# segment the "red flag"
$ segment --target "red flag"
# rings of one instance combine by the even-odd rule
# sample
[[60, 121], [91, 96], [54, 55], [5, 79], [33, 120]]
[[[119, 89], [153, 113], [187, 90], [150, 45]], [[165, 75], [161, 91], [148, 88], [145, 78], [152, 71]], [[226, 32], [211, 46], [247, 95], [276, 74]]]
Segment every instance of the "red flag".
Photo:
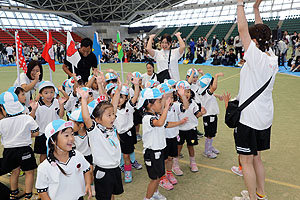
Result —
[[55, 64], [54, 55], [53, 44], [51, 32], [48, 32], [49, 36], [48, 34], [48, 39], [46, 44], [42, 53], [42, 57], [49, 63], [50, 67], [54, 73], [55, 71]]
[[15, 35], [16, 38], [14, 39], [16, 39], [17, 47], [16, 46], [17, 50], [18, 59], [17, 61], [19, 65], [19, 67], [23, 69], [24, 73], [28, 72], [27, 71], [27, 68], [25, 59], [23, 55], [22, 46], [19, 35], [18, 36], [18, 31]]

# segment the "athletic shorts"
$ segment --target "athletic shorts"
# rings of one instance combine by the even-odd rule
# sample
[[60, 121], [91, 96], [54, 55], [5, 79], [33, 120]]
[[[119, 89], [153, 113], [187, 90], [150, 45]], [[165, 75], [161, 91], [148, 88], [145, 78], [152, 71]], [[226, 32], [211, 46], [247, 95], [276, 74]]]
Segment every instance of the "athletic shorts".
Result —
[[107, 200], [111, 200], [111, 196], [114, 195], [118, 195], [123, 193], [124, 191], [122, 183], [121, 171], [119, 167], [108, 169], [102, 168], [96, 165], [93, 174], [94, 172], [94, 180], [96, 195], [96, 199]]
[[211, 115], [209, 116], [204, 116], [203, 119], [204, 129], [205, 133], [205, 137], [215, 137], [217, 132], [217, 125], [218, 119], [217, 115]]
[[134, 152], [134, 144], [136, 136], [132, 135], [131, 130], [128, 131], [124, 133], [120, 134], [119, 133], [120, 140], [121, 152], [124, 154], [132, 154], [130, 153]]
[[34, 149], [34, 153], [39, 154], [47, 154], [47, 150], [46, 141], [47, 140], [45, 134], [43, 134], [40, 136], [35, 137]]
[[238, 154], [249, 155], [257, 155], [257, 152], [270, 149], [270, 145], [271, 127], [268, 128], [264, 130], [257, 130], [240, 123], [239, 123], [237, 127], [234, 131], [234, 136], [236, 148]]
[[198, 145], [197, 134], [197, 130], [195, 127], [194, 129], [186, 130], [188, 131], [179, 130], [179, 135], [180, 139], [178, 143], [178, 145], [183, 145], [185, 142], [186, 141], [188, 146], [191, 146]]
[[169, 155], [171, 157], [177, 157], [178, 155], [178, 144], [177, 137], [173, 137], [175, 138], [166, 138], [166, 144], [167, 144], [165, 149], [164, 150], [165, 160], [168, 159]]
[[164, 154], [164, 150], [156, 150], [146, 149], [144, 155], [144, 160], [149, 178], [153, 180], [156, 180], [162, 177], [165, 173], [165, 169]]
[[20, 167], [23, 171], [27, 171], [32, 170], [37, 168], [36, 160], [33, 152], [31, 147], [29, 146], [25, 146], [25, 147], [5, 148], [4, 149], [3, 154], [2, 167], [1, 165], [2, 171], [3, 171], [7, 173], [12, 171], [12, 170], [17, 168]]
[[134, 125], [135, 126], [139, 124], [142, 124], [142, 111], [135, 109], [134, 113], [133, 114], [134, 119], [133, 117]]

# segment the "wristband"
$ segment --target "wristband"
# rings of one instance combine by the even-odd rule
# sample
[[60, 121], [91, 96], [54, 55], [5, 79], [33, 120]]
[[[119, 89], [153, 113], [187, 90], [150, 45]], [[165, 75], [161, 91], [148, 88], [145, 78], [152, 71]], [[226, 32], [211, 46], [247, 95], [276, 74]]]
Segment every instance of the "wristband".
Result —
[[237, 6], [243, 6], [244, 7], [245, 2], [237, 2]]

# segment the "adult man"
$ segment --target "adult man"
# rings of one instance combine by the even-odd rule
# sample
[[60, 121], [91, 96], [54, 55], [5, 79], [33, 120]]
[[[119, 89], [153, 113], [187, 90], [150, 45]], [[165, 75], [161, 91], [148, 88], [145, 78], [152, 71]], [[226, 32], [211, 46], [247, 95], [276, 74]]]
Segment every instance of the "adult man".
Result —
[[[74, 69], [75, 69], [75, 73], [77, 77], [79, 74], [84, 82], [88, 82], [88, 78], [90, 74], [90, 69], [93, 68], [93, 69], [97, 67], [97, 59], [94, 53], [91, 52], [93, 44], [92, 40], [88, 38], [84, 38], [81, 42], [81, 46], [78, 50], [79, 54], [80, 54], [81, 58], [77, 65]], [[74, 72], [72, 70], [72, 64], [65, 59], [62, 67], [65, 73], [70, 77], [74, 76]]]

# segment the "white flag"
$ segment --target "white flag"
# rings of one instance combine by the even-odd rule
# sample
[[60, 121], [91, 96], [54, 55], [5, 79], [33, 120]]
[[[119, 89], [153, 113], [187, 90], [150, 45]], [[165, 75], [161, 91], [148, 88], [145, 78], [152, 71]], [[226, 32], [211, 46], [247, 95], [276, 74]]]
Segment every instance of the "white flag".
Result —
[[[66, 56], [67, 54], [66, 60], [70, 62], [71, 64], [77, 68], [77, 65], [81, 58], [81, 57], [75, 46], [76, 46], [74, 41], [69, 31], [67, 33], [67, 45]], [[74, 71], [73, 73], [75, 73]]]

